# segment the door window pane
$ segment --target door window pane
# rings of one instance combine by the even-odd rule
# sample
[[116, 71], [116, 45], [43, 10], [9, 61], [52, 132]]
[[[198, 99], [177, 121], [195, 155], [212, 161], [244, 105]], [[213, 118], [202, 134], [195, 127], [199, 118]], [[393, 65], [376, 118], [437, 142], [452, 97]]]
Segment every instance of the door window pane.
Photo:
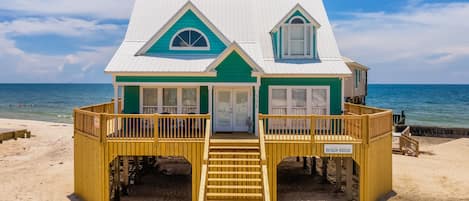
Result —
[[293, 89], [292, 92], [292, 101], [291, 110], [292, 114], [299, 115], [307, 114], [306, 113], [307, 110], [306, 105], [306, 89]]

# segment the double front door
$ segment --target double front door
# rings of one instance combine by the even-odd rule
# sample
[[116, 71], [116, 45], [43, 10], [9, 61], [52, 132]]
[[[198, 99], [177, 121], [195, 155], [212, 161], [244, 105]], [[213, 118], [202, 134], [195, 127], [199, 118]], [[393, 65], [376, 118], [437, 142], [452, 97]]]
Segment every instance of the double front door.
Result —
[[252, 97], [251, 95], [252, 89], [248, 87], [243, 88], [215, 88], [215, 101], [214, 109], [215, 113], [214, 117], [215, 121], [215, 128], [216, 132], [249, 132], [251, 129], [253, 124], [252, 115]]

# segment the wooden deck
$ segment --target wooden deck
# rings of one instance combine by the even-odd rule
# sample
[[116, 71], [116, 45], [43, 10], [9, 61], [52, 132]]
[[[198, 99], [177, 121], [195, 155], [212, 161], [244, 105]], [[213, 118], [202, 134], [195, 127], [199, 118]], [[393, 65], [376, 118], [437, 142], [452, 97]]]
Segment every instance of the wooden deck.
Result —
[[31, 132], [25, 129], [12, 129], [0, 128], [0, 145], [4, 141], [12, 139], [16, 140], [18, 138], [30, 138], [31, 136]]
[[[360, 194], [359, 200], [375, 200], [392, 190], [392, 178], [392, 111], [350, 104], [345, 105], [346, 115], [269, 115], [259, 114], [259, 136], [246, 133], [211, 133], [211, 116], [207, 114], [186, 115], [134, 114], [115, 114], [111, 103], [74, 110], [75, 169], [75, 193], [85, 200], [110, 200], [112, 189], [119, 189], [119, 182], [110, 182], [110, 174], [116, 174], [111, 168], [110, 164], [118, 164], [122, 157], [135, 156], [174, 156], [183, 157], [192, 164], [192, 201], [203, 201], [209, 199], [256, 200], [277, 201], [277, 165], [286, 157], [332, 157], [354, 161], [359, 168]], [[352, 147], [351, 152], [326, 152], [326, 144], [341, 145]]]

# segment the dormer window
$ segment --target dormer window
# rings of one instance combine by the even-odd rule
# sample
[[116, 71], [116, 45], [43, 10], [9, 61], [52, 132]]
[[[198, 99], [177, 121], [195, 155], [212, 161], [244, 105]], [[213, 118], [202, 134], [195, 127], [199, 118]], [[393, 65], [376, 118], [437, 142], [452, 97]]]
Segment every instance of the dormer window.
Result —
[[285, 58], [312, 58], [311, 50], [312, 50], [313, 26], [309, 23], [301, 16], [297, 16], [292, 18], [286, 23], [282, 25], [282, 56]]
[[200, 31], [196, 29], [192, 28], [187, 28], [189, 29], [183, 29], [177, 32], [173, 37], [170, 44], [171, 44], [170, 49], [173, 50], [209, 50], [209, 43], [207, 37]]

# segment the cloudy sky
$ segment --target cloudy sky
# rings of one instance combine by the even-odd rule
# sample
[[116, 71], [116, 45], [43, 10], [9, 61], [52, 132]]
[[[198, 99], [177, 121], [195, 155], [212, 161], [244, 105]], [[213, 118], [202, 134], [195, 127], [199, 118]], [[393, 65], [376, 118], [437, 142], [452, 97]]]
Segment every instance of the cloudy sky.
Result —
[[[328, 0], [324, 0], [342, 53], [372, 68], [369, 79], [374, 83], [469, 83], [469, 21], [469, 0]], [[27, 83], [74, 83], [85, 82], [98, 83], [111, 81], [110, 76], [103, 73], [104, 68], [124, 36], [133, 1], [131, 0], [0, 0], [0, 83], [20, 82]]]

